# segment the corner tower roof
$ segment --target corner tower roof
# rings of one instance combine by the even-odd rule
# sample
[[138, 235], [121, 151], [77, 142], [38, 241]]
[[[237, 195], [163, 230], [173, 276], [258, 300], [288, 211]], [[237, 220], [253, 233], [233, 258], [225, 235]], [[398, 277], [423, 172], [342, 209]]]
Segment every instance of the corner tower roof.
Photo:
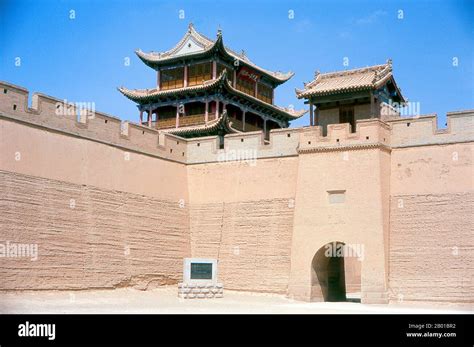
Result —
[[372, 66], [350, 70], [327, 73], [322, 73], [316, 72], [314, 80], [304, 85], [304, 90], [296, 89], [296, 94], [299, 99], [315, 96], [329, 95], [356, 91], [377, 89], [390, 81], [393, 85], [397, 92], [398, 96], [403, 103], [405, 100], [395, 82], [392, 71], [392, 61], [389, 59], [386, 64]]
[[233, 62], [238, 61], [240, 65], [249, 67], [265, 75], [276, 84], [284, 83], [294, 75], [291, 71], [286, 73], [270, 71], [262, 68], [253, 63], [243, 52], [239, 54], [224, 46], [221, 31], [218, 31], [216, 40], [212, 40], [195, 30], [194, 26], [190, 23], [187, 31], [180, 41], [172, 49], [162, 52], [151, 52], [147, 53], [140, 50], [136, 50], [137, 56], [147, 65], [157, 70], [161, 66], [168, 65], [182, 60], [188, 58], [199, 58], [209, 56], [219, 51], [224, 57]]

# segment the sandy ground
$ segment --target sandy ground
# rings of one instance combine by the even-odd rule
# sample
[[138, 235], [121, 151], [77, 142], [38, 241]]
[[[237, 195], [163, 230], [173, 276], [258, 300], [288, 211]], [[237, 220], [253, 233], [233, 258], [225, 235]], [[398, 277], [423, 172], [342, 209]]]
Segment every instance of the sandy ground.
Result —
[[146, 291], [130, 289], [84, 291], [69, 292], [63, 291], [9, 293], [0, 293], [0, 313], [35, 313], [46, 314], [50, 313], [59, 314], [72, 313], [79, 314], [171, 314], [238, 313], [287, 314], [382, 314], [421, 313], [425, 314], [454, 313], [458, 314], [472, 313], [473, 308], [468, 306], [460, 308], [445, 306], [418, 306], [413, 304], [369, 305], [348, 302], [338, 303], [309, 303], [291, 300], [282, 295], [241, 292], [224, 290], [224, 298], [214, 299], [178, 299], [176, 286], [170, 286]]

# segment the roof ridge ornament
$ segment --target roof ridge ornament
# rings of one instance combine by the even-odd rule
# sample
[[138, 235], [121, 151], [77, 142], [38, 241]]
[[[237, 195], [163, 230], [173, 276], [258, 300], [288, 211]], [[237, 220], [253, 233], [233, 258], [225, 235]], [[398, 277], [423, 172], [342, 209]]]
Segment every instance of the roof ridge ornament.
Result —
[[314, 74], [314, 79], [317, 79], [320, 74], [321, 74], [320, 71], [321, 70], [316, 70]]
[[193, 31], [191, 30], [194, 29], [194, 26], [192, 22], [191, 21], [188, 25], [188, 32], [189, 32]]
[[393, 63], [391, 58], [388, 58], [386, 62], [389, 67], [392, 68], [392, 63]]
[[375, 84], [379, 78], [379, 71], [377, 70], [374, 71], [374, 76], [372, 80], [372, 83]]

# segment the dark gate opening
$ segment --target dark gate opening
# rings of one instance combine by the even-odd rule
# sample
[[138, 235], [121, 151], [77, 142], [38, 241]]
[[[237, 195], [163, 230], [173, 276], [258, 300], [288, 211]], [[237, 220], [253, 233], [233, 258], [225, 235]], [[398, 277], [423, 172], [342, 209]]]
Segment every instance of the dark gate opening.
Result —
[[[316, 253], [312, 261], [312, 276], [311, 301], [320, 301], [335, 302], [346, 301], [359, 302], [361, 301], [353, 298], [354, 291], [360, 292], [361, 266], [360, 261], [355, 258], [351, 258], [345, 259], [344, 243], [340, 242], [333, 242], [327, 244], [319, 249]], [[349, 290], [350, 295], [348, 296], [347, 290]]]

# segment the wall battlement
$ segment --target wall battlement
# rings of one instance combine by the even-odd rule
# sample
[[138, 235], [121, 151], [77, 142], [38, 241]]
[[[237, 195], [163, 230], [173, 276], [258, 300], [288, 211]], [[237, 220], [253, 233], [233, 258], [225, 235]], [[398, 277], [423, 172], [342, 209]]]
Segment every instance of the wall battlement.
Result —
[[169, 134], [164, 135], [161, 139], [157, 130], [131, 122], [123, 121], [116, 117], [96, 111], [81, 104], [63, 100], [39, 93], [32, 94], [32, 107], [28, 106], [29, 91], [24, 88], [5, 82], [0, 82], [0, 117], [6, 118], [63, 133], [119, 147], [125, 149], [184, 163], [186, 159], [186, 141]]
[[360, 120], [356, 122], [356, 132], [351, 132], [349, 123], [339, 124], [332, 124], [328, 125], [327, 136], [323, 136], [322, 127], [318, 126], [304, 128], [300, 140], [299, 153], [319, 152], [323, 151], [344, 150], [358, 149], [378, 147], [388, 148], [390, 145], [390, 128], [388, 124], [377, 119], [370, 119], [366, 120]]
[[445, 144], [463, 142], [469, 142], [474, 141], [474, 110], [464, 110], [466, 111], [448, 112], [447, 119], [446, 128], [440, 129], [437, 126], [437, 114], [392, 120], [388, 121], [391, 127], [391, 135], [392, 147], [408, 147], [426, 145]]
[[37, 262], [18, 260], [0, 268], [0, 290], [77, 290], [134, 286], [141, 289], [178, 283], [184, 257], [216, 258], [220, 261], [219, 276], [228, 289], [285, 293], [297, 299], [320, 300], [321, 288], [313, 261], [321, 248], [333, 241], [364, 245], [364, 258], [358, 270], [349, 270], [347, 278], [358, 282], [363, 302], [380, 304], [401, 293], [406, 301], [444, 301], [456, 303], [473, 303], [473, 284], [465, 281], [472, 275], [473, 245], [470, 236], [473, 221], [467, 217], [474, 205], [474, 188], [472, 184], [474, 110], [448, 113], [446, 129], [438, 129], [436, 116], [432, 115], [387, 121], [368, 119], [357, 121], [354, 133], [348, 124], [329, 124], [326, 137], [319, 126], [272, 130], [268, 142], [260, 131], [225, 135], [223, 149], [218, 137], [184, 139], [94, 110], [84, 111], [81, 104], [74, 104], [40, 93], [33, 94], [28, 106], [29, 91], [21, 87], [0, 82], [0, 223], [5, 231], [2, 239], [38, 244], [40, 257]]
[[350, 132], [349, 124], [333, 124], [328, 126], [327, 136], [322, 136], [322, 128], [318, 126], [270, 130], [270, 141], [264, 141], [263, 133], [258, 131], [225, 136], [223, 149], [219, 147], [219, 139], [215, 136], [191, 139], [186, 139], [159, 131], [133, 122], [123, 121], [119, 118], [96, 110], [83, 104], [63, 100], [40, 93], [33, 93], [31, 107], [28, 106], [29, 90], [6, 82], [0, 82], [0, 117], [6, 118], [63, 133], [119, 147], [125, 150], [134, 151], [186, 164], [193, 164], [213, 162], [244, 161], [266, 158], [296, 156], [300, 153], [371, 148], [391, 148], [473, 141], [474, 137], [474, 110], [448, 113], [447, 129], [437, 129], [435, 115], [405, 118], [383, 122], [378, 119], [357, 120], [355, 133]]
[[192, 164], [211, 162], [244, 161], [255, 160], [261, 158], [266, 158], [296, 156], [300, 135], [302, 128], [287, 128], [285, 129], [275, 129], [270, 131], [270, 140], [265, 142], [263, 132], [258, 131], [235, 134], [230, 134], [225, 136], [223, 149], [219, 149], [219, 141], [217, 137], [213, 136], [201, 138], [187, 139], [188, 153], [187, 163]]

